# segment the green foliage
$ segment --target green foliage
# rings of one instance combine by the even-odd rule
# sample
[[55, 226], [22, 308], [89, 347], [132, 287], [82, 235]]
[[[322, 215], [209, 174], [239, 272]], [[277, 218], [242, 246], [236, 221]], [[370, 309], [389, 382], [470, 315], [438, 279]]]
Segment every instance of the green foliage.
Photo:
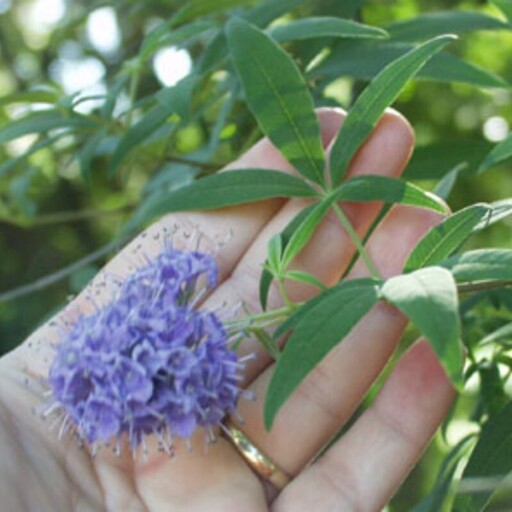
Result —
[[[209, 0], [100, 3], [115, 10], [122, 39], [115, 50], [105, 52], [86, 39], [85, 25], [100, 4], [68, 0], [68, 14], [49, 35], [21, 25], [21, 7], [14, 5], [0, 19], [0, 91], [0, 248], [2, 255], [0, 305], [0, 352], [14, 346], [45, 316], [62, 305], [68, 292], [78, 293], [115, 243], [98, 250], [106, 242], [133, 231], [170, 212], [213, 209], [274, 198], [304, 198], [307, 204], [270, 243], [260, 279], [260, 303], [275, 332], [254, 324], [252, 332], [277, 363], [265, 401], [265, 423], [269, 428], [281, 407], [301, 383], [380, 300], [399, 308], [430, 342], [450, 378], [463, 394], [463, 407], [447, 420], [446, 431], [468, 421], [478, 425], [482, 433], [448, 441], [439, 475], [429, 496], [418, 482], [404, 486], [412, 491], [405, 502], [399, 495], [390, 505], [390, 512], [447, 510], [453, 500], [457, 511], [492, 509], [496, 486], [512, 471], [510, 388], [512, 368], [512, 250], [509, 233], [512, 210], [510, 171], [512, 140], [502, 129], [512, 122], [511, 92], [512, 1], [494, 0], [487, 6], [465, 1], [461, 8], [446, 0], [400, 0], [389, 6], [377, 1], [295, 0]], [[385, 215], [385, 209], [361, 240], [350, 220], [351, 203], [379, 202], [389, 208], [398, 203], [448, 213], [434, 191], [448, 201], [453, 211], [417, 243], [400, 274], [384, 281], [365, 249], [367, 240]], [[346, 177], [351, 162], [391, 104], [403, 111], [417, 130], [419, 144], [401, 180], [378, 176], [375, 168], [360, 176]], [[340, 222], [372, 278], [344, 280], [327, 288], [316, 276], [292, 268], [295, 260], [328, 214], [330, 222]], [[251, 146], [263, 133], [298, 173], [256, 168], [217, 171]], [[103, 71], [100, 91], [76, 91], [65, 82], [62, 70], [70, 58], [82, 63], [91, 58]], [[153, 63], [160, 51], [172, 48], [186, 51], [193, 64], [187, 75], [171, 86], [157, 76]], [[349, 114], [331, 144], [328, 163], [315, 107], [344, 106]], [[290, 280], [315, 288], [316, 297], [304, 303], [291, 303], [285, 291]], [[275, 281], [286, 312], [266, 311], [269, 291]], [[493, 485], [471, 492], [475, 477]], [[290, 336], [282, 351], [278, 348], [284, 335]]]
[[443, 36], [430, 41], [412, 50], [403, 56], [395, 60], [380, 72], [371, 83], [359, 97], [351, 109], [338, 135], [331, 153], [330, 164], [332, 184], [338, 185], [347, 171], [348, 164], [358, 149], [371, 132], [387, 107], [395, 100], [405, 85], [423, 66], [431, 57], [441, 50], [452, 38], [448, 36]]

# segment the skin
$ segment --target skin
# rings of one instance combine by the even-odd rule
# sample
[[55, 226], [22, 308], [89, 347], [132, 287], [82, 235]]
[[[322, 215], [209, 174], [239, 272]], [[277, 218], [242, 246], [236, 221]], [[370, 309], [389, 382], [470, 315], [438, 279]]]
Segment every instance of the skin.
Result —
[[[59, 440], [57, 431], [32, 411], [44, 404], [44, 380], [53, 351], [52, 344], [59, 339], [59, 327], [93, 308], [86, 292], [69, 304], [52, 322], [42, 326], [17, 349], [0, 359], [0, 501], [2, 510], [23, 511], [135, 511], [288, 512], [378, 511], [386, 504], [413, 467], [449, 409], [455, 393], [428, 344], [420, 339], [401, 357], [377, 397], [348, 430], [316, 463], [310, 461], [348, 420], [394, 352], [407, 321], [391, 307], [379, 303], [316, 368], [279, 412], [272, 430], [266, 433], [262, 421], [263, 398], [274, 368], [271, 360], [253, 339], [241, 344], [240, 355], [254, 352], [259, 356], [248, 365], [243, 385], [257, 393], [257, 402], [240, 401], [239, 410], [245, 421], [241, 429], [293, 479], [280, 493], [256, 476], [224, 436], [205, 448], [203, 433], [199, 432], [191, 439], [191, 451], [178, 441], [174, 459], [157, 452], [150, 438], [148, 457], [138, 454], [134, 461], [126, 449], [119, 458], [105, 448], [94, 458], [69, 435]], [[306, 203], [302, 200], [273, 200], [205, 213], [180, 214], [164, 217], [111, 261], [93, 285], [94, 290], [106, 275], [125, 276], [141, 250], [148, 256], [162, 248], [155, 238], [164, 229], [178, 223], [184, 230], [198, 225], [207, 243], [230, 230], [231, 240], [216, 249], [222, 283], [204, 300], [203, 308], [243, 301], [249, 311], [258, 312], [258, 281], [269, 238], [281, 230]], [[384, 278], [398, 273], [415, 242], [440, 219], [438, 214], [408, 207], [395, 206], [368, 242], [367, 249]], [[396, 112], [389, 110], [351, 163], [349, 175], [372, 174], [399, 177], [413, 149], [412, 127]], [[340, 278], [355, 249], [334, 216], [327, 217], [292, 266], [312, 273], [329, 286]], [[266, 138], [227, 168], [261, 167], [295, 173]], [[355, 228], [362, 236], [379, 210], [379, 204], [342, 205]], [[344, 117], [342, 111], [323, 109], [318, 112], [326, 152]], [[311, 286], [294, 284], [287, 289], [292, 300], [304, 300], [317, 293]], [[100, 304], [113, 295], [107, 284], [95, 298]], [[348, 278], [368, 275], [364, 265], [357, 263]], [[270, 307], [280, 306], [278, 290], [271, 289]], [[187, 243], [177, 233], [176, 244]]]

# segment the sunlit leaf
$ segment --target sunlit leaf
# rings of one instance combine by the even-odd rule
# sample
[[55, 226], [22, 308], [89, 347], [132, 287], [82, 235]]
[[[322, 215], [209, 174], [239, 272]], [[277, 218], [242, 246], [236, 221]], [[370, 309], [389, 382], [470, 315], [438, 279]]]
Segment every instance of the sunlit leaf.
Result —
[[268, 36], [252, 25], [236, 17], [229, 22], [226, 31], [229, 46], [233, 62], [242, 83], [248, 104], [263, 131], [290, 162], [300, 173], [317, 183], [324, 183], [324, 156], [318, 119], [314, 111], [313, 101], [309, 93], [304, 79], [290, 57]]
[[501, 10], [506, 17], [510, 24], [511, 22], [512, 24], [512, 0], [490, 0], [493, 4]]
[[338, 134], [332, 149], [330, 159], [330, 170], [333, 185], [338, 185], [346, 173], [349, 163], [361, 145], [368, 137], [387, 107], [392, 104], [406, 84], [432, 56], [443, 49], [449, 42], [453, 40], [453, 36], [443, 36], [429, 41], [412, 50], [387, 66], [366, 88], [358, 98], [350, 110]]
[[512, 401], [497, 415], [493, 416], [484, 426], [479, 439], [464, 471], [458, 489], [459, 494], [456, 498], [453, 508], [454, 512], [479, 512], [483, 510], [502, 480], [512, 471], [512, 431], [511, 427], [512, 409]]
[[319, 362], [343, 339], [378, 300], [378, 282], [370, 279], [360, 279], [344, 282], [328, 290], [318, 297], [313, 308], [309, 307], [307, 312], [300, 320], [282, 352], [271, 380], [266, 396], [264, 417], [266, 429], [270, 429], [278, 411], [287, 399]]
[[447, 374], [455, 385], [460, 388], [462, 384], [463, 353], [460, 338], [460, 325], [458, 313], [458, 301], [456, 285], [454, 279], [449, 271], [440, 267], [429, 267], [407, 274], [401, 275], [388, 279], [381, 288], [381, 296], [400, 310], [410, 319], [431, 344]]
[[443, 213], [447, 210], [444, 204], [434, 195], [410, 183], [400, 180], [377, 175], [361, 175], [345, 181], [333, 192], [333, 196], [336, 200], [356, 202], [379, 201], [390, 203], [398, 203], [417, 206], [434, 210]]
[[395, 22], [385, 27], [392, 39], [399, 41], [418, 41], [439, 35], [449, 33], [459, 34], [481, 30], [512, 29], [510, 25], [498, 19], [479, 12], [456, 10], [446, 11], [422, 14], [416, 17], [402, 21]]
[[490, 213], [490, 208], [484, 204], [475, 204], [457, 212], [447, 218], [435, 227], [431, 228], [417, 244], [410, 254], [404, 266], [404, 271], [408, 272], [414, 269], [436, 264], [448, 257], [470, 236], [474, 228], [484, 217]]
[[139, 226], [156, 217], [169, 212], [213, 209], [279, 197], [315, 197], [316, 192], [300, 179], [280, 171], [264, 169], [243, 169], [219, 173], [199, 179], [191, 184], [170, 192], [161, 194], [144, 203], [131, 221], [131, 227]]
[[312, 17], [308, 18], [295, 20], [285, 24], [276, 26], [269, 30], [269, 34], [276, 40], [280, 42], [325, 37], [354, 38], [379, 38], [386, 37], [387, 33], [382, 29], [339, 18], [329, 17]]

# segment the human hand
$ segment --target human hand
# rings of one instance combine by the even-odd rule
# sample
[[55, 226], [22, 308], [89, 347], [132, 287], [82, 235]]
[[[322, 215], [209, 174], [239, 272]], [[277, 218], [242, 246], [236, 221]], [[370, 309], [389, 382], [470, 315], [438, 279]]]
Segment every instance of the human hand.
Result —
[[[407, 321], [392, 307], [379, 303], [317, 367], [282, 408], [270, 432], [264, 431], [262, 410], [264, 397], [274, 367], [271, 359], [254, 339], [241, 344], [240, 354], [255, 352], [258, 356], [248, 367], [242, 384], [256, 392], [257, 402], [240, 402], [238, 410], [245, 422], [240, 429], [293, 480], [280, 492], [256, 476], [228, 439], [221, 437], [206, 449], [200, 431], [191, 439], [192, 451], [177, 441], [175, 459], [151, 449], [148, 458], [133, 458], [127, 449], [118, 457], [104, 449], [93, 460], [86, 449], [80, 449], [72, 438], [57, 439], [57, 434], [30, 411], [44, 402], [43, 388], [37, 385], [37, 378], [46, 376], [58, 335], [52, 322], [41, 327], [23, 345], [0, 360], [0, 497], [3, 510], [66, 511], [70, 510], [260, 512], [266, 510], [281, 512], [352, 510], [377, 511], [388, 501], [415, 463], [450, 406], [454, 391], [428, 344], [419, 340], [399, 361], [375, 401], [316, 463], [308, 464], [348, 420], [392, 354]], [[150, 234], [177, 223], [185, 228], [197, 225], [207, 239], [230, 230], [234, 236], [217, 253], [221, 284], [205, 301], [204, 307], [242, 301], [250, 311], [258, 311], [258, 281], [270, 236], [280, 231], [306, 203], [303, 199], [287, 201], [273, 200], [206, 213], [174, 214], [163, 219], [149, 230]], [[409, 251], [426, 230], [439, 221], [438, 213], [396, 205], [369, 240], [367, 248], [382, 275], [388, 277], [399, 272]], [[399, 176], [411, 152], [413, 138], [410, 126], [396, 113], [388, 112], [351, 164], [350, 175], [373, 173], [393, 177]], [[294, 263], [295, 267], [313, 274], [329, 286], [339, 279], [355, 251], [340, 225], [327, 217]], [[255, 145], [230, 168], [263, 167], [294, 172], [267, 139]], [[140, 237], [107, 265], [106, 272], [128, 275], [127, 255], [141, 244], [149, 255], [159, 250], [152, 236]], [[358, 234], [364, 233], [380, 209], [376, 204], [343, 205]], [[325, 148], [337, 132], [343, 115], [334, 110], [319, 111]], [[56, 317], [56, 323], [69, 322], [92, 307], [83, 293]], [[305, 300], [315, 292], [310, 286], [294, 284], [287, 289], [293, 300]], [[365, 266], [356, 263], [348, 278], [365, 276]], [[273, 289], [269, 303], [271, 308], [279, 306], [279, 294]]]

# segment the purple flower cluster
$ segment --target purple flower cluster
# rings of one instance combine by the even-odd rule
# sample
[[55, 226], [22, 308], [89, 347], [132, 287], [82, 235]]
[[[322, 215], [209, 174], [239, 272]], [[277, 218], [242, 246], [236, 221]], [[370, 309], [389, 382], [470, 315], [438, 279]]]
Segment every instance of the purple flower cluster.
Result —
[[217, 268], [211, 256], [197, 252], [186, 253], [168, 247], [153, 261], [130, 276], [121, 287], [117, 299], [91, 315], [81, 317], [58, 347], [49, 375], [49, 382], [57, 403], [64, 407], [79, 436], [91, 442], [104, 442], [127, 434], [133, 450], [141, 443], [146, 435], [190, 437], [198, 426], [208, 429], [218, 424], [225, 415], [235, 410], [241, 391], [237, 385], [239, 365], [236, 355], [228, 346], [228, 334], [214, 312], [193, 309], [193, 300], [198, 279], [205, 279], [211, 288], [217, 281]]

